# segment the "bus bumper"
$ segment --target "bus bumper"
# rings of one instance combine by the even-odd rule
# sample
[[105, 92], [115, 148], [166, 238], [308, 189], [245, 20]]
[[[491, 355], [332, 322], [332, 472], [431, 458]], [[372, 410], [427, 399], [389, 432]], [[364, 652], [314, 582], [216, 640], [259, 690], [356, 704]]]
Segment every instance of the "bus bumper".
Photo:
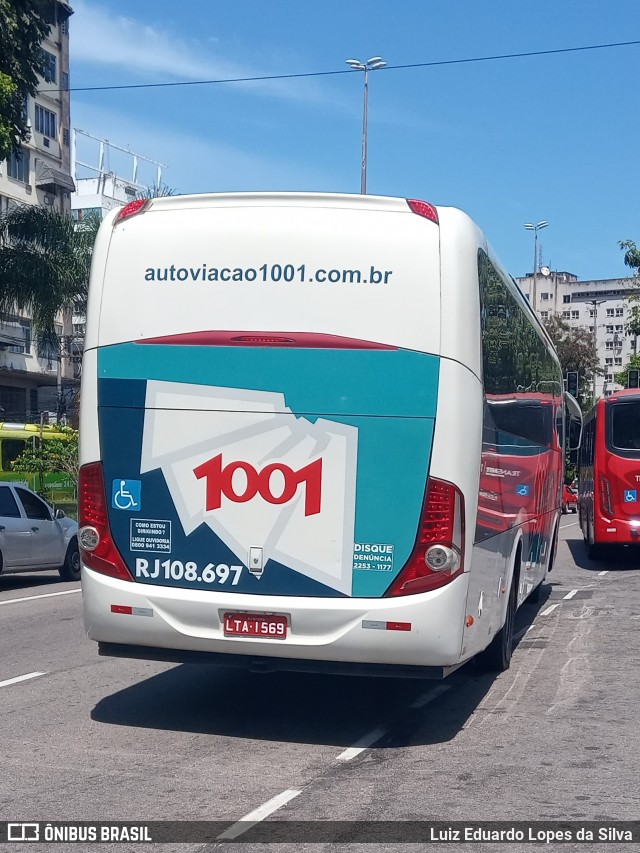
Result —
[[[371, 666], [421, 668], [424, 672], [404, 673], [430, 677], [442, 677], [461, 663], [468, 575], [463, 574], [443, 588], [426, 593], [395, 598], [311, 598], [259, 596], [194, 590], [123, 581], [82, 568], [82, 581], [85, 625], [89, 638], [98, 642], [101, 655], [182, 662], [204, 661], [266, 669], [281, 669], [368, 672]], [[224, 613], [281, 614], [287, 617], [287, 638], [224, 636]]]

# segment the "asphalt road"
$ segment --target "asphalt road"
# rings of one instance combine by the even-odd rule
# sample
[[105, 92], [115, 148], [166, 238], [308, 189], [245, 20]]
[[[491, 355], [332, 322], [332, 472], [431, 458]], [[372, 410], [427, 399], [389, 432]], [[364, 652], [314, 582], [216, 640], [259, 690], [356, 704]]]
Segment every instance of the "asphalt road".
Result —
[[[55, 573], [0, 578], [0, 699], [2, 740], [0, 815], [1, 820], [224, 820], [233, 836], [235, 822], [261, 808], [271, 821], [340, 820], [636, 820], [640, 815], [638, 773], [638, 660], [640, 656], [640, 556], [615, 553], [602, 562], [588, 560], [574, 517], [565, 515], [557, 562], [540, 604], [524, 604], [517, 617], [518, 642], [510, 670], [494, 679], [470, 664], [443, 682], [399, 681], [292, 674], [258, 675], [216, 668], [104, 659], [84, 635], [79, 584], [60, 582]], [[148, 851], [206, 853], [229, 845], [34, 845], [22, 843], [7, 846], [18, 851]], [[428, 850], [539, 850], [546, 845], [430, 845]], [[283, 844], [285, 850], [338, 849], [336, 844]], [[398, 844], [348, 845], [365, 851], [398, 849]], [[612, 852], [633, 846], [593, 844], [583, 849]], [[583, 846], [550, 844], [545, 849], [578, 850]], [[245, 843], [243, 849], [274, 849]], [[402, 850], [426, 849], [409, 843]]]

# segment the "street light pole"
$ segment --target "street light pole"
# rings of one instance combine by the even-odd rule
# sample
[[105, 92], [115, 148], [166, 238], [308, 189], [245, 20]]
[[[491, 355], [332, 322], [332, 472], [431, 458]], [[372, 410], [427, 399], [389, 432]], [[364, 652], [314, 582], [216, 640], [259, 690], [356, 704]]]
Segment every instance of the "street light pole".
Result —
[[538, 259], [537, 255], [538, 249], [538, 231], [548, 226], [549, 222], [544, 220], [535, 224], [527, 223], [524, 225], [525, 229], [534, 231], [534, 253], [533, 276], [532, 299], [532, 305], [533, 311], [537, 314], [536, 294], [537, 284], [537, 279]]
[[352, 70], [361, 71], [364, 73], [363, 123], [362, 144], [361, 177], [361, 194], [366, 194], [367, 168], [367, 146], [368, 124], [368, 75], [369, 71], [379, 69], [385, 67], [387, 63], [380, 57], [373, 57], [364, 62], [354, 59], [345, 60]]
[[[587, 304], [593, 305], [594, 315], [594, 325], [593, 327], [594, 331], [593, 338], [594, 354], [599, 365], [597, 341], [597, 310], [599, 305], [603, 304], [607, 300], [601, 300], [593, 299], [591, 300], [587, 300]], [[594, 365], [592, 384], [592, 404], [595, 404], [596, 394], [596, 370]]]

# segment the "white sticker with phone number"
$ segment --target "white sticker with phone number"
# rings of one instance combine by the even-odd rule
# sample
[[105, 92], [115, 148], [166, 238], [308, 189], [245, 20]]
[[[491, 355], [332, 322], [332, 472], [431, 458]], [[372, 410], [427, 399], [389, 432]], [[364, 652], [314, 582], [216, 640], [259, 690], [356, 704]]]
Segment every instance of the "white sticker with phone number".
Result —
[[190, 561], [152, 559], [142, 558], [136, 558], [135, 573], [137, 578], [143, 578], [152, 580], [157, 579], [194, 582], [201, 582], [207, 584], [218, 584], [232, 586], [236, 586], [244, 569], [242, 565], [217, 564], [209, 563], [201, 569], [196, 562]]

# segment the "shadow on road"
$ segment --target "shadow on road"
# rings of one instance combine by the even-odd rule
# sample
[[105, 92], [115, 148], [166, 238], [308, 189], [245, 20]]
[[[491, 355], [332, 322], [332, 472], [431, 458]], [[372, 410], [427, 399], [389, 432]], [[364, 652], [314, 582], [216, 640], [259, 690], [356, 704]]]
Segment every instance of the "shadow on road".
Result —
[[640, 547], [608, 546], [599, 554], [597, 559], [593, 559], [588, 556], [587, 547], [582, 538], [565, 540], [577, 567], [586, 571], [594, 572], [607, 571], [626, 571], [640, 568]]
[[[257, 674], [213, 665], [181, 665], [106, 697], [96, 705], [91, 715], [93, 720], [107, 724], [206, 734], [247, 739], [344, 746], [351, 746], [367, 732], [381, 726], [390, 732], [389, 738], [378, 743], [377, 748], [448, 742], [460, 731], [494, 684], [495, 676], [472, 661], [443, 682], [298, 673]], [[518, 611], [515, 628], [516, 635], [534, 619], [541, 604], [525, 605]], [[438, 686], [446, 688], [428, 704], [415, 708], [410, 706]], [[512, 666], [517, 667], [517, 646]]]
[[35, 573], [0, 574], [0, 593], [7, 591], [26, 590], [33, 590], [42, 587], [51, 587], [50, 591], [57, 591], [57, 587], [71, 583], [62, 579], [56, 569]]

